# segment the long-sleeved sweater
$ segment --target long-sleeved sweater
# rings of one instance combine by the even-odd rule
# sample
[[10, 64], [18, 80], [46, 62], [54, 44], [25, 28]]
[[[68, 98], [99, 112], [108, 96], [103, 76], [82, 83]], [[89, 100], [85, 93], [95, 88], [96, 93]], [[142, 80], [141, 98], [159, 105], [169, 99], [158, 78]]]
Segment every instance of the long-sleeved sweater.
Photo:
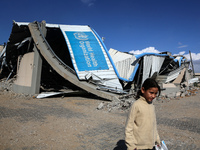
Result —
[[154, 105], [152, 104], [147, 103], [147, 102], [144, 97], [141, 96], [138, 100], [134, 102], [131, 108], [129, 115], [127, 119], [125, 131], [125, 141], [128, 148], [128, 150], [134, 150], [135, 148], [140, 149], [152, 149], [155, 144], [160, 144], [160, 139], [157, 131], [157, 127], [155, 111]]

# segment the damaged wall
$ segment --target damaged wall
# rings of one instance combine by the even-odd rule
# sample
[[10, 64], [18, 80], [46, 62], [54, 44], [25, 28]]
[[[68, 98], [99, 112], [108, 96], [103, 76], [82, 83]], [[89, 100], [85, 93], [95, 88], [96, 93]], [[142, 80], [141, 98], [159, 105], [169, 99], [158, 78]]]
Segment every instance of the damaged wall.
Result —
[[42, 61], [41, 57], [36, 49], [34, 52], [26, 53], [28, 54], [23, 55], [21, 60], [19, 64], [18, 65], [17, 76], [16, 80], [13, 85], [13, 91], [17, 93], [32, 94], [39, 94], [40, 92], [40, 81], [41, 77]]

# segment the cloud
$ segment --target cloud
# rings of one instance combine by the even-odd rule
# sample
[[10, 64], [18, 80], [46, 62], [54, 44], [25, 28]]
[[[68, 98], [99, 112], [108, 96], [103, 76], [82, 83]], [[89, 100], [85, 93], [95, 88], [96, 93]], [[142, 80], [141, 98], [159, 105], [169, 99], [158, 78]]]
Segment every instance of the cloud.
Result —
[[177, 48], [184, 48], [189, 46], [187, 45], [182, 45]]
[[180, 42], [178, 42], [178, 46], [179, 44], [178, 48], [183, 48], [188, 47], [188, 45], [184, 45]]
[[179, 52], [179, 55], [184, 55], [185, 53], [185, 51], [181, 51], [183, 52]]
[[147, 47], [147, 48], [140, 50], [133, 50], [128, 52], [131, 53], [135, 55], [137, 55], [143, 53], [152, 53], [150, 52], [155, 53], [160, 53], [160, 51], [156, 50], [155, 47]]
[[93, 3], [97, 0], [81, 0], [81, 2], [87, 5], [88, 5], [89, 8], [91, 6], [95, 4]]

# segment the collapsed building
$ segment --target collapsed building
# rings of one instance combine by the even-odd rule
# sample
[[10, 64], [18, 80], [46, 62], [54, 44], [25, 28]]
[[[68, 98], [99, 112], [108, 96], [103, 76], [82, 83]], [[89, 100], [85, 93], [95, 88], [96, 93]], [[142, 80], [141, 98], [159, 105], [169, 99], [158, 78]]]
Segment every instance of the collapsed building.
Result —
[[[30, 23], [18, 22], [14, 21], [11, 33], [8, 42], [2, 46], [0, 56], [1, 78], [6, 77], [7, 79], [14, 78], [14, 82], [12, 86], [12, 90], [17, 93], [34, 94], [38, 94], [38, 98], [63, 93], [70, 93], [83, 92], [90, 93], [99, 97], [110, 100], [114, 100], [127, 99], [134, 95], [141, 87], [142, 84], [145, 79], [151, 77], [157, 80], [163, 91], [170, 92], [170, 89], [178, 91], [180, 91], [181, 86], [188, 86], [198, 81], [191, 69], [189, 69], [190, 62], [183, 56], [172, 56], [170, 52], [156, 53], [144, 53], [139, 55], [135, 55], [118, 51], [112, 48], [108, 51], [103, 41], [92, 27], [85, 25], [69, 25], [49, 24], [44, 21], [40, 22], [35, 21]], [[52, 93], [42, 95], [43, 92], [54, 92]]]

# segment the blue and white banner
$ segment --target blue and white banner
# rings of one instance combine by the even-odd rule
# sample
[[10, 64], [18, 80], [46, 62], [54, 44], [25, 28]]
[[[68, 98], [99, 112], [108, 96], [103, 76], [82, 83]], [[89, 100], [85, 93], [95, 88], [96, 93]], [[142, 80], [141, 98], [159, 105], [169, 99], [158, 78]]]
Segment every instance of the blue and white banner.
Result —
[[93, 31], [89, 26], [69, 25], [60, 25], [60, 28], [63, 34], [66, 41], [71, 58], [73, 65], [79, 79], [82, 80], [86, 80], [91, 79], [99, 85], [99, 84], [116, 89], [122, 89], [122, 87], [117, 76], [106, 51], [103, 45], [101, 40]]
[[77, 67], [79, 71], [83, 71], [100, 70], [105, 70], [109, 69], [100, 45], [96, 38], [92, 32], [79, 32], [69, 31], [65, 31], [65, 33], [67, 36], [73, 52], [74, 57]]

